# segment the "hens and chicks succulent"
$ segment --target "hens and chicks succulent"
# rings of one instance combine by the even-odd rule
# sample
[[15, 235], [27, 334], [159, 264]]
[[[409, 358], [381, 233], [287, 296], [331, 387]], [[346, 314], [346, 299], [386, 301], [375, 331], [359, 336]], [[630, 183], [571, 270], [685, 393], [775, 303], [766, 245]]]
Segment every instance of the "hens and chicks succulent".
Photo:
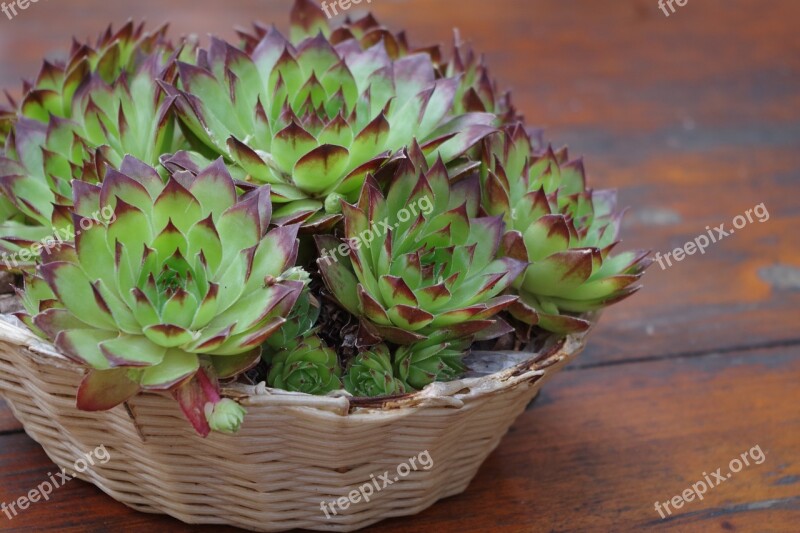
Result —
[[[507, 94], [499, 94], [480, 58], [458, 40], [450, 60], [436, 47], [412, 48], [403, 33], [393, 35], [370, 15], [332, 25], [312, 1], [296, 1], [288, 39], [273, 27], [255, 26], [235, 45], [213, 37], [207, 49], [189, 40], [171, 43], [164, 27], [152, 33], [130, 23], [117, 32], [108, 31], [93, 45], [75, 43], [66, 63], [46, 63], [35, 82], [24, 84], [23, 97], [0, 110], [0, 250], [24, 276], [22, 321], [88, 370], [76, 396], [82, 410], [110, 409], [143, 391], [169, 391], [199, 433], [238, 431], [245, 409], [220, 394], [220, 383], [248, 372], [273, 387], [295, 392], [379, 397], [414, 392], [437, 380], [453, 380], [467, 370], [462, 359], [473, 343], [506, 335], [523, 325], [558, 334], [582, 333], [591, 326], [587, 314], [634, 293], [647, 263], [646, 253], [614, 253], [620, 220], [613, 192], [588, 189], [582, 163], [530, 139]], [[346, 351], [338, 344], [344, 325], [355, 337]]]

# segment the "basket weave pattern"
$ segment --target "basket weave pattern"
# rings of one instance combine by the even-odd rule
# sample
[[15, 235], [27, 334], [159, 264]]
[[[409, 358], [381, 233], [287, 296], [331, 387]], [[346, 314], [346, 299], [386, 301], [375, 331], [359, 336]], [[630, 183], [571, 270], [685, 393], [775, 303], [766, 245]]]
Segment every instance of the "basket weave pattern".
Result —
[[[541, 386], [542, 382], [581, 350], [583, 339], [572, 338], [521, 365], [483, 377], [434, 384], [422, 392], [378, 404], [342, 397], [314, 397], [240, 385], [224, 391], [247, 407], [249, 415], [237, 436], [214, 434], [205, 439], [197, 436], [172, 399], [164, 395], [144, 394], [108, 412], [86, 413], [75, 408], [75, 392], [84, 372], [19, 325], [0, 320], [0, 391], [27, 432], [58, 466], [69, 471], [76, 460], [102, 444], [109, 451], [110, 460], [76, 476], [92, 483], [117, 500], [139, 511], [168, 514], [187, 523], [232, 525], [256, 531], [282, 531], [294, 528], [333, 531], [352, 531], [387, 518], [416, 514], [440, 499], [463, 492], [479, 468]], [[387, 471], [394, 477], [398, 466], [427, 450], [434, 466], [427, 470], [419, 468], [370, 497], [327, 519], [319, 504], [340, 498]]]

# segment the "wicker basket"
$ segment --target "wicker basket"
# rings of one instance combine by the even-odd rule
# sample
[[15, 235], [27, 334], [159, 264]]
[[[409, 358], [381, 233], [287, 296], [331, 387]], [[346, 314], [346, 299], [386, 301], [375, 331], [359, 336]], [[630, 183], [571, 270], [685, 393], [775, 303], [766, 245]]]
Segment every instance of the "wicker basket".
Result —
[[[436, 383], [421, 392], [387, 400], [358, 400], [346, 397], [315, 397], [258, 387], [237, 386], [224, 392], [248, 407], [248, 415], [240, 434], [233, 436], [214, 434], [204, 440], [195, 434], [170, 397], [148, 393], [105, 413], [89, 413], [76, 410], [74, 396], [83, 372], [10, 317], [0, 316], [0, 391], [27, 432], [57, 465], [71, 472], [77, 459], [103, 445], [111, 456], [105, 464], [98, 463], [78, 477], [92, 483], [117, 500], [139, 511], [166, 514], [191, 524], [226, 524], [256, 531], [282, 531], [295, 528], [330, 531], [352, 531], [389, 517], [414, 515], [441, 499], [464, 491], [482, 463], [537, 392], [543, 382], [582, 350], [584, 337], [572, 337], [530, 355], [517, 352], [477, 353], [470, 362], [475, 376], [449, 383]], [[321, 504], [344, 498], [342, 505], [334, 504], [337, 514], [323, 512]], [[427, 452], [425, 468], [408, 460]], [[351, 503], [345, 498], [360, 487], [368, 502], [356, 495]], [[380, 488], [367, 496], [367, 484]]]

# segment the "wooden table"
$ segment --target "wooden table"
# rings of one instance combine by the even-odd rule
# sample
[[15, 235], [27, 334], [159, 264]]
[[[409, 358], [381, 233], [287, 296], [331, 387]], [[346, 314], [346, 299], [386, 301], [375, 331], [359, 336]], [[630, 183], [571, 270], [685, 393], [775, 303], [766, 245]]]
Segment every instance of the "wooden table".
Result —
[[[643, 292], [606, 313], [585, 355], [551, 382], [487, 461], [466, 493], [439, 503], [413, 519], [384, 521], [373, 531], [557, 531], [662, 529], [680, 531], [799, 531], [800, 527], [800, 187], [800, 3], [795, 0], [692, 0], [667, 19], [654, 0], [500, 0], [418, 1], [373, 0], [374, 10], [395, 27], [407, 27], [416, 42], [446, 42], [454, 24], [482, 50], [503, 86], [514, 87], [515, 101], [531, 122], [545, 126], [551, 138], [585, 155], [595, 187], [620, 187], [623, 203], [634, 206], [627, 220], [625, 245], [667, 253], [724, 222], [729, 230], [735, 217], [762, 203], [771, 215], [765, 223], [753, 222], [718, 243], [664, 270], [654, 264]], [[216, 32], [232, 37], [231, 27], [257, 19], [286, 21], [286, 2], [258, 0], [197, 1], [191, 0], [141, 0], [134, 4], [102, 0], [36, 3], [14, 21], [0, 20], [0, 83], [15, 87], [18, 77], [35, 75], [39, 56], [63, 49], [70, 34], [90, 35], [106, 21], [145, 17], [152, 22], [172, 19], [175, 31]], [[186, 526], [168, 518], [136, 514], [85, 483], [74, 481], [10, 522], [0, 515], [0, 529], [76, 531], [219, 531]], [[44, 480], [53, 466], [4, 408], [0, 413], [0, 502], [15, 499]], [[670, 500], [717, 468], [727, 473], [730, 461], [755, 447], [765, 453], [763, 463], [748, 466], [662, 520], [653, 503]]]

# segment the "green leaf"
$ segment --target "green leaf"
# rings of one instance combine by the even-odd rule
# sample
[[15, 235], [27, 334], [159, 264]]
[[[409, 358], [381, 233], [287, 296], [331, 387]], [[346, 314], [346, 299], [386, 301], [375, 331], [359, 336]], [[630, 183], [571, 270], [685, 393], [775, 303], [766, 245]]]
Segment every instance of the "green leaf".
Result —
[[164, 262], [177, 252], [184, 256], [187, 254], [188, 244], [186, 238], [176, 226], [169, 220], [166, 226], [163, 230], [153, 242], [152, 247], [158, 254], [158, 258], [160, 262]]
[[161, 316], [164, 323], [171, 324], [185, 328], [189, 328], [198, 309], [199, 304], [195, 296], [188, 292], [179, 288], [166, 302], [162, 309]]
[[257, 200], [254, 196], [247, 200], [240, 202], [223, 213], [217, 224], [217, 229], [223, 252], [223, 264], [243, 251], [257, 245], [262, 236]]
[[160, 322], [160, 318], [156, 310], [144, 292], [138, 288], [132, 288], [131, 292], [134, 304], [132, 307], [132, 311], [141, 328], [144, 328], [156, 324]]
[[71, 313], [97, 328], [114, 331], [118, 329], [106, 304], [100, 295], [92, 285], [81, 268], [73, 264], [64, 262], [56, 262], [45, 264], [40, 267], [41, 274], [58, 298]]
[[219, 285], [211, 282], [207, 293], [198, 307], [195, 315], [190, 326], [191, 330], [198, 330], [207, 326], [216, 315], [218, 311], [218, 301]]
[[535, 222], [526, 229], [523, 235], [526, 248], [530, 259], [535, 262], [541, 260], [554, 253], [565, 250], [570, 246], [570, 233], [565, 218], [561, 215], [546, 215]]
[[212, 214], [214, 220], [218, 220], [222, 213], [236, 203], [236, 190], [231, 176], [221, 157], [204, 169], [192, 180], [189, 189], [192, 194], [200, 203], [203, 209], [204, 216]]
[[342, 243], [337, 239], [327, 236], [317, 236], [316, 241], [320, 256], [317, 263], [327, 286], [333, 293], [337, 301], [353, 314], [359, 315], [359, 303], [357, 290], [358, 280], [350, 268], [350, 258], [342, 257], [337, 250]]
[[245, 372], [256, 365], [261, 360], [261, 349], [258, 348], [242, 355], [232, 356], [210, 356], [211, 361], [215, 371], [219, 379], [229, 379], [237, 376]]
[[116, 334], [112, 332], [93, 329], [73, 329], [75, 330], [62, 331], [55, 337], [55, 346], [60, 352], [69, 357], [77, 360], [84, 365], [95, 369], [104, 370], [110, 368], [109, 362], [103, 354], [100, 348], [100, 343], [115, 338]]
[[158, 324], [146, 327], [143, 331], [147, 339], [156, 345], [167, 348], [172, 348], [184, 345], [193, 340], [194, 336], [191, 331], [176, 325], [170, 324]]
[[125, 302], [121, 299], [117, 291], [115, 283], [109, 287], [101, 278], [93, 283], [93, 285], [108, 307], [115, 322], [121, 331], [130, 334], [135, 334], [139, 333], [141, 329], [132, 312]]
[[381, 113], [361, 131], [356, 136], [352, 144], [351, 152], [352, 158], [352, 166], [354, 167], [365, 162], [381, 153], [388, 148], [388, 143], [390, 135], [390, 125], [383, 113]]
[[153, 200], [145, 187], [141, 184], [129, 177], [111, 168], [109, 168], [101, 186], [100, 201], [101, 206], [115, 206], [118, 202], [115, 197], [125, 203], [135, 207], [139, 210], [145, 213], [149, 213], [152, 209]]
[[147, 390], [167, 390], [180, 383], [195, 374], [199, 368], [199, 360], [197, 355], [180, 350], [174, 349], [170, 349], [166, 354], [161, 364], [145, 369], [142, 375], [141, 382], [141, 386]]
[[272, 171], [259, 154], [247, 145], [234, 137], [230, 137], [227, 141], [227, 145], [230, 151], [232, 157], [255, 181], [263, 183], [280, 183], [280, 180], [274, 177]]
[[285, 128], [277, 133], [273, 139], [272, 146], [272, 155], [278, 165], [285, 174], [291, 174], [296, 164], [300, 159], [319, 146], [316, 138], [294, 122], [293, 122]]
[[158, 232], [167, 226], [170, 219], [180, 231], [185, 234], [194, 224], [202, 218], [202, 208], [196, 198], [174, 178], [170, 178], [166, 186], [156, 200], [153, 207], [153, 221], [154, 231]]
[[155, 344], [142, 336], [136, 336], [122, 335], [117, 338], [100, 343], [100, 348], [105, 357], [107, 358], [112, 367], [140, 367], [156, 365], [162, 361], [166, 352], [165, 348]]
[[266, 321], [275, 307], [285, 298], [290, 297], [294, 291], [290, 288], [280, 284], [276, 284], [268, 287], [263, 286], [253, 289], [243, 296], [227, 309], [215, 317], [208, 327], [213, 329], [234, 325], [231, 334], [239, 334], [251, 329], [258, 327]]
[[297, 244], [298, 225], [292, 225], [277, 228], [271, 231], [261, 240], [256, 249], [247, 288], [248, 291], [255, 289], [257, 285], [262, 284], [267, 276], [278, 277], [286, 270], [294, 265], [297, 255], [298, 242]]

